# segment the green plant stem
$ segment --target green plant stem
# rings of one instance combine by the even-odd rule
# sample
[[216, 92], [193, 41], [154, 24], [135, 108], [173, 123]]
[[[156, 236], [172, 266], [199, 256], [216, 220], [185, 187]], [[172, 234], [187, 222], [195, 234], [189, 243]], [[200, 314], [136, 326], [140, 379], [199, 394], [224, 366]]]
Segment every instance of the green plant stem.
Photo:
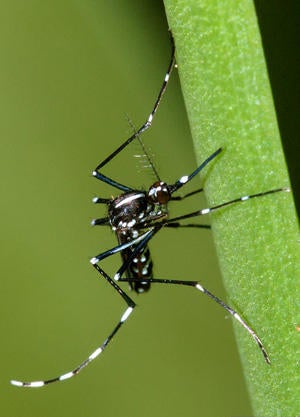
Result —
[[[197, 157], [199, 163], [220, 146], [225, 149], [204, 173], [203, 180], [209, 205], [217, 204], [237, 197], [290, 185], [281, 145], [254, 7], [250, 0], [164, 0], [169, 24], [174, 36], [177, 50], [177, 63]], [[300, 334], [295, 327], [300, 324], [299, 288], [300, 268], [299, 231], [291, 193], [279, 193], [238, 204], [219, 211], [211, 216], [214, 237], [229, 304], [237, 309], [262, 339], [271, 359], [271, 366], [265, 363], [259, 350], [247, 333], [238, 323], [234, 323], [235, 332], [254, 411], [256, 416], [300, 416], [300, 385], [299, 358]]]

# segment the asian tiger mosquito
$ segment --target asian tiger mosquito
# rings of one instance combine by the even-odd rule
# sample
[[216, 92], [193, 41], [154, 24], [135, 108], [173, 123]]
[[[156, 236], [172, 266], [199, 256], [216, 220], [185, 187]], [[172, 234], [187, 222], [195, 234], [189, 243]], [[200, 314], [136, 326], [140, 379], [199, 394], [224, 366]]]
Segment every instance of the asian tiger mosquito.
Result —
[[[216, 296], [196, 281], [190, 281], [152, 278], [152, 262], [147, 244], [163, 227], [210, 227], [205, 225], [193, 224], [180, 224], [181, 220], [204, 215], [220, 209], [226, 206], [246, 201], [252, 198], [260, 197], [279, 192], [289, 192], [289, 188], [280, 188], [244, 196], [207, 208], [172, 218], [168, 218], [168, 202], [181, 200], [202, 191], [201, 188], [182, 196], [172, 196], [178, 190], [193, 179], [202, 169], [219, 155], [222, 149], [218, 149], [209, 156], [189, 175], [184, 175], [171, 185], [161, 181], [155, 169], [154, 170], [157, 180], [150, 187], [148, 191], [130, 188], [104, 175], [99, 171], [114, 158], [135, 139], [140, 140], [140, 135], [150, 127], [166, 89], [172, 70], [175, 65], [175, 48], [174, 41], [171, 35], [172, 52], [167, 71], [152, 110], [145, 123], [114, 151], [98, 165], [93, 172], [93, 177], [123, 192], [115, 198], [94, 198], [93, 202], [97, 204], [103, 204], [107, 206], [108, 215], [103, 218], [95, 219], [91, 224], [96, 225], [109, 225], [117, 235], [118, 245], [94, 257], [89, 261], [96, 270], [113, 288], [123, 299], [127, 306], [119, 321], [112, 331], [100, 346], [91, 353], [85, 360], [72, 370], [59, 376], [45, 380], [26, 382], [12, 379], [11, 384], [20, 387], [41, 387], [48, 384], [68, 379], [76, 375], [84, 368], [100, 355], [128, 318], [136, 305], [134, 301], [120, 287], [117, 282], [128, 282], [131, 289], [138, 293], [146, 292], [150, 289], [150, 285], [156, 283], [191, 286], [209, 297], [223, 308], [241, 324], [252, 337], [257, 344], [267, 364], [270, 364], [270, 359], [259, 337], [254, 331], [241, 317], [238, 313]], [[98, 264], [104, 259], [116, 253], [120, 253], [123, 263], [112, 279]], [[123, 274], [126, 274], [126, 278], [122, 278]]]

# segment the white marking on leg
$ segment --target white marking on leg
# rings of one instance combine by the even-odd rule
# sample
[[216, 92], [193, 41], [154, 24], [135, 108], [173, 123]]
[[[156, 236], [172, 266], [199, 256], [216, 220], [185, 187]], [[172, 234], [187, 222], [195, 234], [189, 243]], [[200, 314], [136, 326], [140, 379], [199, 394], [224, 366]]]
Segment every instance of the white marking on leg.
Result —
[[15, 386], [22, 387], [24, 384], [20, 381], [15, 380], [11, 380], [10, 383]]
[[204, 288], [198, 283], [198, 285], [197, 283], [195, 287], [197, 287], [195, 288], [201, 291], [202, 292], [204, 292]]
[[241, 325], [247, 329], [250, 334], [256, 338], [258, 338], [255, 333], [245, 322], [239, 315], [238, 313], [234, 312], [233, 315], [236, 320], [240, 322]]
[[102, 353], [103, 349], [100, 347], [98, 348], [90, 355], [88, 359], [91, 361], [93, 360]]
[[64, 374], [59, 377], [59, 381], [62, 381], [70, 378], [74, 376], [75, 375], [74, 372], [69, 372], [65, 374]]
[[211, 212], [211, 209], [209, 208], [208, 208], [201, 210], [200, 213], [203, 214], [207, 214]]
[[94, 257], [90, 259], [90, 263], [93, 265], [95, 265], [98, 261], [97, 257]]
[[182, 176], [179, 180], [180, 183], [184, 184], [188, 181], [189, 177], [186, 175], [184, 176]]
[[29, 383], [28, 384], [28, 385], [23, 383], [22, 385], [25, 387], [41, 387], [45, 385], [44, 381], [34, 381]]
[[33, 381], [35, 382], [30, 382], [30, 387], [40, 387], [44, 385], [45, 385], [44, 381]]
[[132, 313], [133, 309], [132, 307], [128, 307], [125, 312], [122, 316], [120, 320], [121, 324], [122, 323], [127, 320], [127, 319], [131, 313]]
[[167, 73], [164, 80], [166, 82], [168, 82], [170, 75], [171, 74]]
[[240, 198], [241, 201], [245, 201], [249, 199], [251, 197], [247, 196], [244, 196]]
[[117, 273], [114, 275], [114, 279], [115, 281], [119, 281], [120, 277], [120, 275], [121, 274]]

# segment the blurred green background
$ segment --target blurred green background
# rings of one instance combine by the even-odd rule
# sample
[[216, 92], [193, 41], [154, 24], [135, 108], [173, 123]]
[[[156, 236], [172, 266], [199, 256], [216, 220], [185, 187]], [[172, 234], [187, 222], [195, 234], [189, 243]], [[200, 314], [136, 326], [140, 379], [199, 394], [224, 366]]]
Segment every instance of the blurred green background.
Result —
[[[94, 179], [90, 174], [96, 165], [132, 133], [125, 114], [138, 126], [145, 120], [155, 99], [169, 61], [170, 47], [162, 2], [42, 1], [2, 2], [0, 20], [1, 65], [0, 69], [1, 105], [0, 113], [2, 202], [1, 343], [0, 414], [7, 417], [66, 416], [78, 417], [95, 416], [234, 416], [251, 414], [233, 335], [231, 321], [222, 310], [191, 288], [156, 286], [146, 295], [134, 296], [139, 306], [104, 354], [76, 378], [41, 389], [19, 389], [8, 385], [11, 378], [30, 380], [49, 378], [71, 370], [103, 342], [124, 311], [124, 304], [108, 284], [98, 276], [88, 262], [91, 257], [117, 244], [109, 229], [89, 227], [90, 219], [105, 216], [104, 208], [91, 204], [93, 196], [109, 197], [116, 194], [116, 190]], [[219, 296], [225, 299], [209, 230], [163, 230], [151, 243], [156, 277], [198, 280]], [[176, 71], [152, 129], [143, 138], [153, 157], [162, 179], [171, 182], [196, 168], [193, 149]], [[133, 144], [105, 169], [105, 173], [134, 187], [148, 187], [152, 180], [151, 174], [142, 168], [133, 155], [142, 152]], [[179, 205], [172, 213], [193, 211], [204, 203], [198, 196]], [[105, 261], [105, 270], [113, 275], [121, 261], [117, 255]], [[200, 185], [196, 178], [188, 191]], [[203, 256], [200, 260], [198, 254], [203, 248]]]

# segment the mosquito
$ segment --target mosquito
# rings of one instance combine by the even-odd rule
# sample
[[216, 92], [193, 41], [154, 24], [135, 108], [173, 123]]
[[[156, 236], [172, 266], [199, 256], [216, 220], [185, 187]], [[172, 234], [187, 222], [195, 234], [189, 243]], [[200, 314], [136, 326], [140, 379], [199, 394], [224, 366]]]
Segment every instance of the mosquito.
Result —
[[[184, 220], [208, 214], [228, 206], [244, 202], [253, 198], [257, 198], [280, 192], [289, 192], [289, 188], [279, 188], [241, 197], [206, 208], [172, 218], [169, 217], [168, 204], [172, 201], [179, 201], [201, 192], [202, 187], [182, 196], [176, 196], [177, 191], [186, 185], [210, 163], [220, 155], [222, 148], [218, 149], [206, 158], [191, 174], [182, 176], [171, 184], [163, 182], [160, 178], [151, 161], [150, 162], [157, 180], [147, 190], [135, 189], [121, 183], [103, 174], [101, 170], [134, 140], [139, 140], [141, 144], [140, 135], [151, 127], [153, 120], [167, 87], [171, 73], [175, 65], [175, 47], [173, 37], [170, 35], [172, 48], [171, 58], [162, 84], [153, 107], [146, 121], [124, 142], [98, 165], [93, 172], [93, 176], [100, 181], [121, 191], [116, 198], [94, 198], [93, 203], [106, 206], [108, 216], [93, 220], [92, 224], [96, 226], [110, 226], [117, 236], [118, 245], [91, 258], [90, 263], [97, 272], [114, 290], [124, 300], [126, 307], [118, 322], [103, 343], [98, 347], [82, 362], [72, 370], [50, 379], [25, 382], [18, 380], [12, 380], [11, 384], [20, 387], [41, 387], [56, 382], [67, 380], [77, 375], [88, 365], [102, 353], [132, 313], [136, 305], [132, 298], [122, 289], [119, 283], [124, 282], [129, 283], [130, 289], [137, 293], [148, 292], [152, 284], [178, 285], [191, 287], [207, 296], [228, 312], [250, 335], [258, 346], [266, 363], [270, 364], [269, 356], [261, 340], [255, 332], [236, 311], [207, 289], [197, 280], [190, 281], [170, 279], [159, 279], [153, 277], [153, 264], [147, 243], [164, 227], [175, 228], [184, 227], [209, 228], [208, 225], [180, 223]], [[122, 264], [113, 277], [109, 276], [100, 265], [102, 260], [119, 252], [122, 259]]]

